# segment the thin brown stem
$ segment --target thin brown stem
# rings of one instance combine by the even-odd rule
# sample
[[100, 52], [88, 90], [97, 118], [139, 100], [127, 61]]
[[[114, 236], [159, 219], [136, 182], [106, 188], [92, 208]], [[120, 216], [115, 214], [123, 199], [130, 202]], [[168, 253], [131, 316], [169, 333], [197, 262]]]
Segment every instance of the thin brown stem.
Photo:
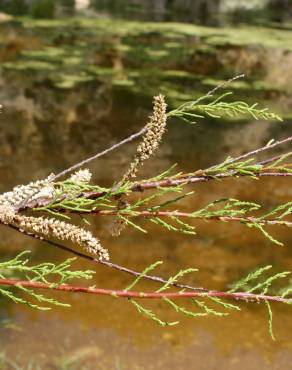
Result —
[[[95, 210], [89, 213], [91, 214], [107, 216], [111, 216], [119, 214], [128, 217], [173, 217], [188, 218], [204, 220], [228, 222], [254, 223], [258, 223], [262, 225], [278, 225], [283, 226], [292, 227], [292, 222], [288, 221], [278, 220], [272, 220], [262, 219], [254, 217], [244, 217], [222, 216], [213, 216], [195, 215], [191, 213], [186, 212], [174, 211], [137, 211], [131, 212], [127, 211], [103, 210]], [[82, 212], [77, 211], [81, 214]]]
[[[204, 170], [200, 170], [190, 174], [186, 174], [175, 178], [171, 177], [156, 181], [142, 181], [134, 183], [130, 190], [133, 192], [142, 191], [150, 189], [155, 189], [159, 187], [173, 187], [185, 184], [191, 184], [199, 182], [207, 182], [216, 179], [223, 179], [235, 177], [250, 177], [250, 174], [244, 173], [239, 173], [236, 169], [221, 173], [213, 174], [208, 174], [208, 172], [217, 166], [213, 166]], [[63, 171], [55, 176], [54, 179], [55, 180], [73, 170], [79, 168], [93, 160], [101, 156], [106, 154], [122, 145], [131, 141], [143, 135], [147, 129], [145, 126], [143, 129], [109, 148]], [[238, 161], [249, 158], [262, 152], [290, 142], [292, 141], [292, 136], [291, 136], [283, 140], [279, 140], [268, 146], [265, 146], [232, 159], [227, 163], [229, 165]], [[292, 172], [277, 171], [277, 169], [273, 170], [272, 169], [262, 168], [257, 172], [253, 173], [253, 177], [287, 177], [292, 176]], [[47, 206], [53, 199], [48, 199], [45, 201], [42, 200], [39, 205], [36, 205], [34, 201], [31, 205], [28, 200], [18, 211], [22, 211], [27, 209], [31, 209], [37, 206]], [[104, 192], [84, 192], [79, 195], [86, 198], [96, 199], [107, 194]], [[278, 156], [257, 163], [258, 165], [262, 165], [270, 163], [274, 160], [280, 159]]]
[[139, 132], [135, 133], [121, 141], [102, 151], [90, 157], [85, 159], [82, 161], [77, 163], [61, 172], [53, 177], [52, 181], [54, 181], [59, 178], [73, 171], [78, 169], [96, 159], [101, 157], [118, 148], [125, 144], [130, 142], [141, 136], [146, 132], [147, 128], [148, 127], [143, 127]]
[[[52, 246], [67, 252], [83, 259], [96, 263], [103, 265], [116, 270], [120, 272], [123, 272], [131, 275], [137, 277], [141, 276], [141, 273], [117, 264], [110, 262], [97, 259], [91, 256], [75, 250], [71, 248], [61, 244], [57, 242], [42, 238], [35, 234], [24, 231], [20, 231], [20, 229], [13, 225], [6, 225], [15, 230], [22, 233], [27, 236], [34, 239], [38, 239]], [[182, 289], [186, 289], [194, 291], [206, 291], [206, 289], [201, 287], [195, 287], [181, 283], [173, 282], [169, 285]], [[163, 284], [167, 283], [167, 280], [163, 278], [158, 276], [150, 275], [147, 274], [142, 277], [151, 281]]]
[[[226, 163], [228, 165], [236, 162], [244, 160], [253, 156], [257, 155], [262, 152], [272, 149], [280, 145], [288, 143], [292, 141], [292, 136], [289, 137], [285, 139], [276, 141], [273, 143], [269, 145], [266, 145], [255, 150], [244, 154], [234, 158], [230, 159], [231, 160]], [[217, 165], [210, 167], [209, 170], [214, 168]]]
[[108, 296], [132, 299], [130, 298], [141, 299], [162, 299], [166, 298], [171, 299], [215, 297], [219, 298], [249, 301], [259, 302], [264, 301], [277, 302], [291, 304], [292, 299], [276, 296], [261, 294], [257, 294], [245, 292], [237, 292], [233, 293], [229, 292], [224, 292], [209, 290], [206, 292], [186, 292], [182, 291], [178, 292], [143, 292], [124, 290], [115, 290], [90, 287], [84, 287], [66, 284], [58, 285], [47, 283], [14, 279], [0, 279], [0, 285], [5, 286], [20, 286], [25, 288], [53, 290], [65, 292], [80, 293]]
[[[223, 179], [235, 177], [250, 177], [250, 175], [243, 174], [239, 174], [234, 171], [234, 172], [219, 174], [212, 176], [208, 175], [196, 176], [192, 176], [188, 175], [178, 178], [167, 178], [162, 180], [156, 181], [145, 181], [138, 183], [134, 184], [131, 190], [134, 191], [141, 191], [153, 189], [163, 187], [173, 187], [185, 184], [185, 185], [190, 184], [201, 182], [206, 182], [217, 179]], [[260, 172], [255, 174], [252, 176], [259, 177], [285, 177], [292, 176], [292, 173], [282, 172], [266, 172], [260, 173]], [[92, 192], [91, 197], [94, 196]]]

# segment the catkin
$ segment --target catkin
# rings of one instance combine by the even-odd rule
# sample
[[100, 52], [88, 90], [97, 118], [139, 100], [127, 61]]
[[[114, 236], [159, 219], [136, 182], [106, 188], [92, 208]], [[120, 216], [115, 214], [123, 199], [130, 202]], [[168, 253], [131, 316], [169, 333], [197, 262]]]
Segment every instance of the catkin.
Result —
[[41, 236], [45, 236], [54, 237], [60, 240], [69, 240], [85, 248], [89, 252], [98, 255], [100, 260], [108, 260], [109, 258], [108, 251], [102, 247], [98, 239], [92, 235], [92, 233], [77, 226], [56, 219], [39, 217], [39, 218], [20, 215], [15, 215], [13, 218], [13, 224], [25, 231], [35, 233]]
[[12, 191], [7, 192], [0, 195], [0, 205], [11, 206], [17, 208], [23, 201], [30, 200], [38, 196], [39, 193], [44, 189], [49, 189], [54, 192], [53, 186], [51, 182], [53, 175], [50, 175], [49, 177], [43, 180], [39, 180], [35, 182], [32, 182], [26, 185], [20, 185], [13, 188]]
[[[102, 247], [98, 239], [92, 235], [92, 233], [82, 228], [56, 219], [39, 217], [25, 216], [17, 213], [18, 209], [22, 202], [36, 200], [40, 198], [53, 198], [55, 191], [51, 180], [54, 175], [50, 175], [47, 179], [29, 183], [28, 185], [21, 185], [16, 187], [11, 191], [0, 195], [0, 223], [16, 226], [19, 230], [34, 234], [41, 239], [44, 236], [53, 237], [62, 240], [69, 240], [83, 247], [89, 252], [98, 255], [100, 260], [109, 260], [108, 251]], [[87, 170], [80, 170], [71, 176], [70, 180], [77, 183], [90, 181], [91, 173]]]
[[16, 226], [21, 231], [37, 234], [40, 239], [44, 236], [54, 237], [60, 240], [69, 240], [81, 246], [91, 253], [98, 255], [100, 260], [109, 260], [109, 255], [107, 250], [102, 247], [98, 239], [92, 235], [92, 233], [77, 226], [52, 218], [34, 217], [17, 214], [13, 205], [7, 204], [0, 204], [0, 222], [3, 224]]
[[154, 97], [154, 101], [153, 114], [150, 118], [149, 122], [146, 127], [147, 127], [147, 131], [143, 137], [141, 142], [138, 147], [134, 160], [131, 164], [128, 170], [124, 176], [121, 182], [125, 182], [134, 178], [135, 178], [139, 167], [143, 164], [143, 162], [151, 157], [157, 149], [161, 141], [166, 128], [166, 123], [167, 119], [166, 110], [167, 105], [166, 105], [164, 96], [160, 94], [160, 95]]
[[[147, 128], [146, 132], [137, 148], [137, 151], [134, 159], [129, 168], [123, 177], [120, 183], [124, 183], [135, 178], [137, 174], [139, 168], [145, 160], [149, 159], [155, 152], [157, 150], [162, 139], [162, 137], [166, 129], [167, 117], [166, 111], [167, 105], [166, 105], [164, 96], [160, 94], [160, 95], [154, 97], [153, 104], [153, 113], [146, 127]], [[113, 223], [111, 230], [111, 234], [114, 236], [119, 236], [123, 230], [125, 228], [126, 224], [125, 220], [119, 219]]]

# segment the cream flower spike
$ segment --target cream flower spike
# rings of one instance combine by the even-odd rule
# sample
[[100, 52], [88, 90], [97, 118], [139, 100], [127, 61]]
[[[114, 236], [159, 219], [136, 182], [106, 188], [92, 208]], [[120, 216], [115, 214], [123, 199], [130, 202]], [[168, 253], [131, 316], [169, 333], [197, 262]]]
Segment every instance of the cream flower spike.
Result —
[[81, 169], [73, 174], [69, 179], [71, 181], [78, 184], [79, 183], [86, 183], [90, 182], [90, 181], [92, 177], [92, 173], [88, 170], [90, 169]]

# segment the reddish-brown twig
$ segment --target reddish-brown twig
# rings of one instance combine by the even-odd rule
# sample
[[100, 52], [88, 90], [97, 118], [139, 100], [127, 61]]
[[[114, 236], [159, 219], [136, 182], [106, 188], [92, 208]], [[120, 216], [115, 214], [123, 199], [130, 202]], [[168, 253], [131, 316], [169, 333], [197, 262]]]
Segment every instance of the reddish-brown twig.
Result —
[[[243, 174], [239, 174], [234, 171], [233, 173], [229, 172], [229, 173], [220, 174], [212, 176], [208, 175], [192, 176], [188, 175], [182, 176], [178, 178], [166, 178], [162, 180], [154, 181], [147, 181], [137, 182], [129, 189], [133, 192], [142, 192], [148, 190], [166, 187], [175, 187], [181, 185], [185, 185], [203, 182], [206, 182], [217, 179], [223, 179], [237, 177], [250, 177], [250, 175]], [[262, 177], [287, 177], [292, 176], [292, 173], [288, 172], [260, 172], [252, 175], [255, 177], [261, 178]], [[84, 192], [80, 194], [80, 197], [83, 197], [91, 199], [97, 199], [107, 194], [104, 192]], [[45, 206], [51, 202], [49, 201], [45, 202], [40, 205]], [[30, 208], [29, 203], [28, 206], [21, 210]]]
[[[130, 191], [135, 192], [142, 192], [146, 190], [150, 190], [159, 188], [170, 187], [175, 187], [181, 185], [185, 185], [203, 182], [206, 182], [217, 179], [223, 179], [235, 177], [246, 177], [250, 175], [248, 175], [228, 172], [228, 173], [215, 175], [213, 176], [208, 175], [192, 176], [188, 175], [182, 176], [178, 178], [167, 178], [162, 180], [154, 181], [148, 181], [136, 182], [130, 189]], [[44, 200], [41, 200], [37, 205], [35, 201], [31, 202], [28, 199], [28, 202], [17, 210], [20, 212], [38, 207], [44, 207], [51, 203], [52, 199], [48, 199]], [[288, 172], [261, 172], [253, 174], [254, 177], [262, 178], [260, 177], [287, 177], [292, 176], [292, 173]], [[107, 194], [106, 192], [96, 192], [92, 191], [88, 192], [87, 191], [79, 194], [79, 197], [83, 197], [89, 199], [97, 199]], [[66, 195], [65, 194], [60, 200], [66, 200]]]
[[124, 290], [115, 290], [90, 287], [84, 287], [66, 284], [58, 285], [40, 282], [11, 279], [0, 279], [0, 285], [9, 286], [20, 286], [26, 288], [55, 290], [65, 292], [84, 293], [124, 298], [147, 299], [162, 299], [166, 298], [170, 299], [214, 297], [226, 299], [242, 300], [247, 301], [252, 301], [256, 302], [265, 301], [285, 303], [291, 303], [292, 299], [286, 298], [279, 296], [273, 296], [269, 295], [244, 292], [233, 292], [235, 293], [209, 290], [206, 292], [188, 292], [184, 291], [176, 292], [143, 292]]
[[[251, 175], [239, 174], [235, 171], [232, 172], [224, 173], [211, 176], [210, 175], [192, 176], [187, 175], [179, 178], [167, 178], [162, 180], [156, 181], [144, 181], [133, 185], [130, 191], [141, 191], [159, 188], [164, 187], [175, 187], [175, 186], [191, 184], [201, 182], [207, 182], [216, 179], [224, 179], [234, 177], [246, 177]], [[285, 177], [292, 176], [292, 173], [286, 172], [260, 172], [252, 175], [255, 177]], [[94, 197], [94, 193], [87, 193], [92, 198]], [[97, 197], [100, 195], [96, 192]]]
[[[34, 239], [39, 239], [48, 244], [52, 246], [67, 252], [76, 256], [92, 262], [100, 264], [116, 270], [122, 272], [129, 274], [136, 277], [141, 276], [141, 273], [125, 267], [114, 263], [97, 259], [91, 256], [75, 250], [71, 248], [54, 241], [49, 240], [44, 238], [40, 238], [38, 235], [24, 231], [13, 225], [6, 225], [15, 230], [24, 234], [25, 235]], [[182, 289], [186, 289], [194, 291], [199, 291], [203, 292], [208, 290], [201, 287], [196, 287], [177, 282], [173, 282], [169, 285]], [[146, 274], [142, 277], [148, 280], [162, 284], [167, 283], [167, 280], [162, 277], [151, 275]]]
[[[235, 177], [250, 177], [250, 173], [243, 173], [235, 169], [230, 169], [224, 172], [214, 173], [210, 173], [210, 171], [217, 167], [212, 165], [212, 167], [202, 170], [197, 171], [191, 174], [184, 174], [178, 177], [171, 177], [156, 181], [141, 181], [134, 183], [130, 190], [133, 192], [141, 192], [145, 190], [156, 189], [162, 187], [175, 187], [180, 185], [184, 185], [210, 181], [216, 179], [225, 179]], [[99, 157], [132, 140], [140, 136], [146, 131], [145, 126], [142, 130], [135, 134], [105, 150], [83, 161], [60, 173], [53, 178], [55, 180], [73, 170], [78, 168], [94, 159]], [[268, 146], [266, 145], [255, 150], [244, 154], [235, 158], [230, 159], [226, 164], [229, 166], [234, 163], [243, 160], [245, 160], [265, 151], [269, 150], [292, 141], [292, 136], [291, 136], [283, 140], [279, 140]], [[287, 177], [292, 176], [292, 173], [268, 168], [263, 167], [253, 173], [252, 176], [257, 178], [268, 177]], [[21, 211], [29, 209], [48, 205], [52, 199], [45, 200], [36, 205], [35, 201], [30, 204], [29, 200], [17, 211]], [[94, 192], [83, 192], [78, 196], [92, 199], [96, 199], [105, 195], [106, 195], [106, 192]], [[282, 157], [282, 156], [277, 156], [254, 164], [259, 165], [263, 166]], [[67, 197], [64, 194], [64, 199]]]
[[[129, 212], [125, 211], [105, 210], [95, 210], [89, 213], [91, 214], [109, 216], [120, 214], [124, 216], [133, 217], [177, 217], [199, 219], [209, 221], [235, 222], [248, 223], [257, 223], [263, 225], [276, 225], [283, 226], [292, 227], [292, 222], [288, 221], [278, 220], [273, 220], [261, 219], [253, 217], [243, 217], [221, 216], [215, 216], [193, 215], [192, 213], [176, 211], [134, 211], [134, 213]], [[77, 211], [78, 215], [83, 212]]]

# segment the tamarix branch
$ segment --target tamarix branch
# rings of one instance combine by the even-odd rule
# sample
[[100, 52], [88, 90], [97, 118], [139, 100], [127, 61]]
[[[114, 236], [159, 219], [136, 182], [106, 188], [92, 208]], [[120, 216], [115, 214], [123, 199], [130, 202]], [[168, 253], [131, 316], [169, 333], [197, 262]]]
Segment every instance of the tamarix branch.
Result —
[[[238, 304], [230, 301], [264, 302], [268, 309], [270, 333], [273, 337], [271, 302], [288, 304], [292, 302], [292, 287], [283, 285], [276, 293], [270, 289], [274, 282], [286, 278], [290, 272], [284, 272], [266, 275], [271, 266], [261, 267], [235, 284], [227, 291], [217, 291], [202, 287], [189, 286], [181, 281], [184, 275], [196, 272], [193, 268], [179, 271], [175, 276], [165, 278], [151, 273], [161, 262], [156, 262], [141, 272], [111, 262], [109, 254], [99, 237], [84, 228], [73, 224], [72, 217], [75, 213], [92, 217], [111, 216], [115, 218], [111, 233], [116, 237], [129, 226], [140, 232], [147, 233], [147, 224], [140, 225], [140, 219], [156, 224], [167, 232], [177, 232], [190, 235], [196, 234], [197, 220], [203, 220], [213, 222], [238, 223], [257, 230], [273, 244], [284, 245], [271, 230], [274, 226], [291, 227], [292, 201], [276, 205], [267, 210], [262, 204], [233, 198], [215, 199], [210, 203], [190, 211], [183, 208], [183, 199], [195, 196], [188, 188], [198, 183], [246, 177], [252, 181], [273, 177], [288, 180], [292, 175], [291, 148], [292, 137], [276, 141], [272, 141], [257, 149], [234, 158], [230, 157], [211, 167], [187, 173], [177, 171], [175, 166], [151, 178], [139, 179], [139, 172], [145, 161], [152, 159], [160, 144], [171, 119], [181, 119], [188, 124], [205, 117], [226, 118], [237, 116], [249, 116], [253, 119], [281, 121], [280, 117], [266, 109], [240, 101], [229, 102], [230, 93], [215, 97], [217, 87], [198, 100], [185, 103], [168, 113], [165, 96], [159, 95], [154, 98], [153, 112], [148, 122], [140, 131], [76, 164], [56, 175], [52, 174], [47, 179], [16, 187], [0, 196], [0, 223], [32, 238], [38, 239], [55, 247], [90, 261], [96, 266], [101, 265], [132, 275], [136, 279], [125, 289], [104, 289], [100, 287], [84, 287], [68, 284], [69, 279], [90, 279], [95, 271], [71, 271], [72, 259], [57, 265], [47, 262], [34, 266], [29, 266], [25, 251], [12, 260], [0, 263], [0, 293], [17, 303], [23, 303], [35, 308], [46, 309], [53, 305], [67, 305], [37, 292], [41, 289], [75, 293], [86, 293], [124, 298], [134, 305], [137, 310], [161, 325], [174, 325], [178, 322], [170, 323], [159, 317], [155, 313], [141, 305], [140, 300], [159, 299], [172, 308], [179, 314], [197, 317], [210, 315], [225, 316], [231, 311], [242, 309]], [[134, 159], [125, 170], [123, 176], [107, 187], [92, 183], [90, 171], [82, 166], [140, 137]], [[148, 292], [132, 290], [141, 279], [154, 282], [159, 286]], [[193, 305], [191, 309], [181, 306], [181, 300], [187, 300]], [[70, 242], [74, 248], [62, 244], [62, 240]], [[275, 149], [282, 149], [282, 153], [273, 153]], [[12, 272], [17, 274], [17, 278], [11, 277]]]

